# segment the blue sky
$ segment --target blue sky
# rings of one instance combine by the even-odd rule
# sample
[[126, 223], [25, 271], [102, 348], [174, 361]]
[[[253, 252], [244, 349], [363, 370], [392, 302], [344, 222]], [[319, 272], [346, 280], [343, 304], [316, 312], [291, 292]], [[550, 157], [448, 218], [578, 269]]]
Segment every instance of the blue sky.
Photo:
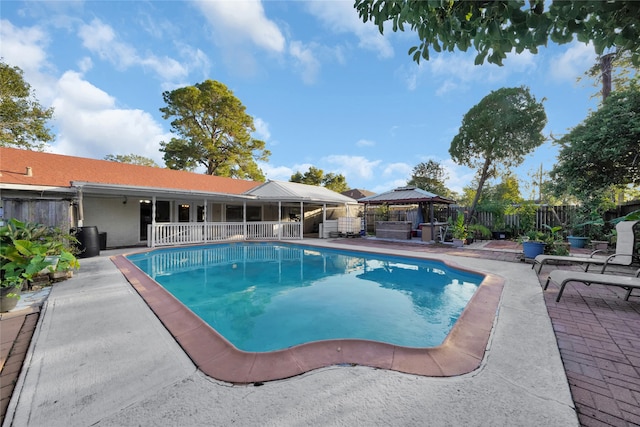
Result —
[[[598, 90], [588, 82], [575, 82], [595, 61], [593, 47], [578, 43], [542, 48], [539, 54], [511, 54], [501, 67], [489, 64], [474, 67], [475, 52], [432, 54], [432, 59], [417, 65], [406, 52], [417, 43], [417, 36], [412, 32], [379, 34], [374, 24], [361, 22], [351, 0], [315, 1], [77, 1], [3, 1], [0, 7], [0, 55], [7, 64], [20, 66], [42, 105], [55, 107], [53, 152], [101, 159], [108, 154], [141, 154], [163, 165], [159, 142], [171, 139], [169, 122], [162, 119], [159, 108], [163, 107], [162, 92], [212, 79], [226, 84], [246, 107], [256, 124], [255, 137], [265, 140], [272, 154], [268, 163], [260, 165], [267, 178], [287, 181], [295, 171], [305, 172], [310, 166], [345, 175], [350, 186], [380, 193], [405, 184], [416, 164], [432, 159], [441, 163], [449, 175], [447, 186], [457, 192], [472, 181], [475, 171], [452, 163], [448, 150], [466, 112], [494, 89], [527, 85], [538, 100], [543, 99], [548, 119], [545, 134], [561, 135], [582, 121], [598, 102], [591, 96]], [[558, 149], [548, 141], [514, 171], [522, 179], [521, 188], [526, 193], [528, 175], [539, 169], [550, 170]]]

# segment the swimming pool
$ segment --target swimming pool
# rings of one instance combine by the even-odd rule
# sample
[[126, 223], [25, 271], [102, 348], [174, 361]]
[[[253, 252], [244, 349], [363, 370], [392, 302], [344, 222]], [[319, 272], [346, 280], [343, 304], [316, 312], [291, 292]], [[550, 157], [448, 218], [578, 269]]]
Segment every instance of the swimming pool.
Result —
[[130, 260], [239, 349], [250, 352], [262, 352], [279, 350], [314, 341], [342, 339], [362, 339], [409, 347], [433, 347], [441, 344], [483, 279], [482, 275], [452, 268], [439, 261], [404, 258], [324, 248], [315, 248], [279, 243], [232, 243], [207, 246], [165, 249], [129, 256]]
[[[282, 350], [266, 352], [249, 352], [240, 350], [156, 282], [144, 273], [122, 254], [110, 258], [153, 312], [202, 372], [216, 379], [233, 383], [251, 383], [287, 378], [316, 369], [333, 365], [361, 365], [425, 376], [453, 376], [471, 372], [480, 366], [490, 337], [504, 284], [503, 278], [484, 272], [484, 279], [442, 344], [435, 347], [417, 348], [360, 339], [331, 339], [302, 344]], [[428, 257], [423, 254], [400, 249], [387, 249], [362, 246], [362, 252], [405, 256], [410, 259]], [[337, 242], [314, 240], [312, 244], [303, 241], [295, 243], [312, 251], [318, 246], [352, 250], [352, 246], [341, 245]], [[456, 257], [446, 257], [445, 265], [460, 267], [455, 261]]]

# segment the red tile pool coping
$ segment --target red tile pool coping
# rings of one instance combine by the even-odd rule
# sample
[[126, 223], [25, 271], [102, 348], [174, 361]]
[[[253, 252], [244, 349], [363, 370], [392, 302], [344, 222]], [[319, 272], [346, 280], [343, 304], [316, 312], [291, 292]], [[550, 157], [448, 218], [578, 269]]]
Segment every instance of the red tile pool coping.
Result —
[[[208, 376], [219, 380], [237, 384], [256, 383], [288, 378], [323, 367], [346, 364], [360, 365], [418, 375], [437, 377], [459, 376], [473, 371], [481, 365], [493, 326], [505, 280], [498, 276], [487, 274], [441, 346], [426, 348], [411, 348], [373, 341], [349, 339], [312, 342], [277, 351], [261, 353], [246, 352], [239, 350], [157, 283], [134, 265], [123, 254], [110, 258], [199, 369]], [[471, 271], [453, 263], [446, 263], [455, 268]]]

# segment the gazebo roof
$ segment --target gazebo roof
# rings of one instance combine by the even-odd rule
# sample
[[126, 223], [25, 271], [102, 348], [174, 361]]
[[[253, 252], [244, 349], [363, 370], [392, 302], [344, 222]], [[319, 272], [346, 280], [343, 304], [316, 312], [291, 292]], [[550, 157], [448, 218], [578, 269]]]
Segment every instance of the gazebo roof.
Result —
[[390, 191], [367, 197], [358, 200], [359, 203], [370, 204], [408, 204], [431, 203], [453, 204], [457, 201], [452, 200], [413, 186], [407, 186], [405, 187], [400, 187]]

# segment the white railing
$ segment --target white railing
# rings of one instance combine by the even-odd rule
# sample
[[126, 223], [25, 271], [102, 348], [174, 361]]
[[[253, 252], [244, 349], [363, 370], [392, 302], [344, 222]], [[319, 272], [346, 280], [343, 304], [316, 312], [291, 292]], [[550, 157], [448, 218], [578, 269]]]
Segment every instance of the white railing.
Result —
[[164, 223], [148, 224], [147, 245], [150, 247], [183, 245], [226, 241], [259, 240], [302, 239], [302, 222], [277, 222], [215, 223]]

